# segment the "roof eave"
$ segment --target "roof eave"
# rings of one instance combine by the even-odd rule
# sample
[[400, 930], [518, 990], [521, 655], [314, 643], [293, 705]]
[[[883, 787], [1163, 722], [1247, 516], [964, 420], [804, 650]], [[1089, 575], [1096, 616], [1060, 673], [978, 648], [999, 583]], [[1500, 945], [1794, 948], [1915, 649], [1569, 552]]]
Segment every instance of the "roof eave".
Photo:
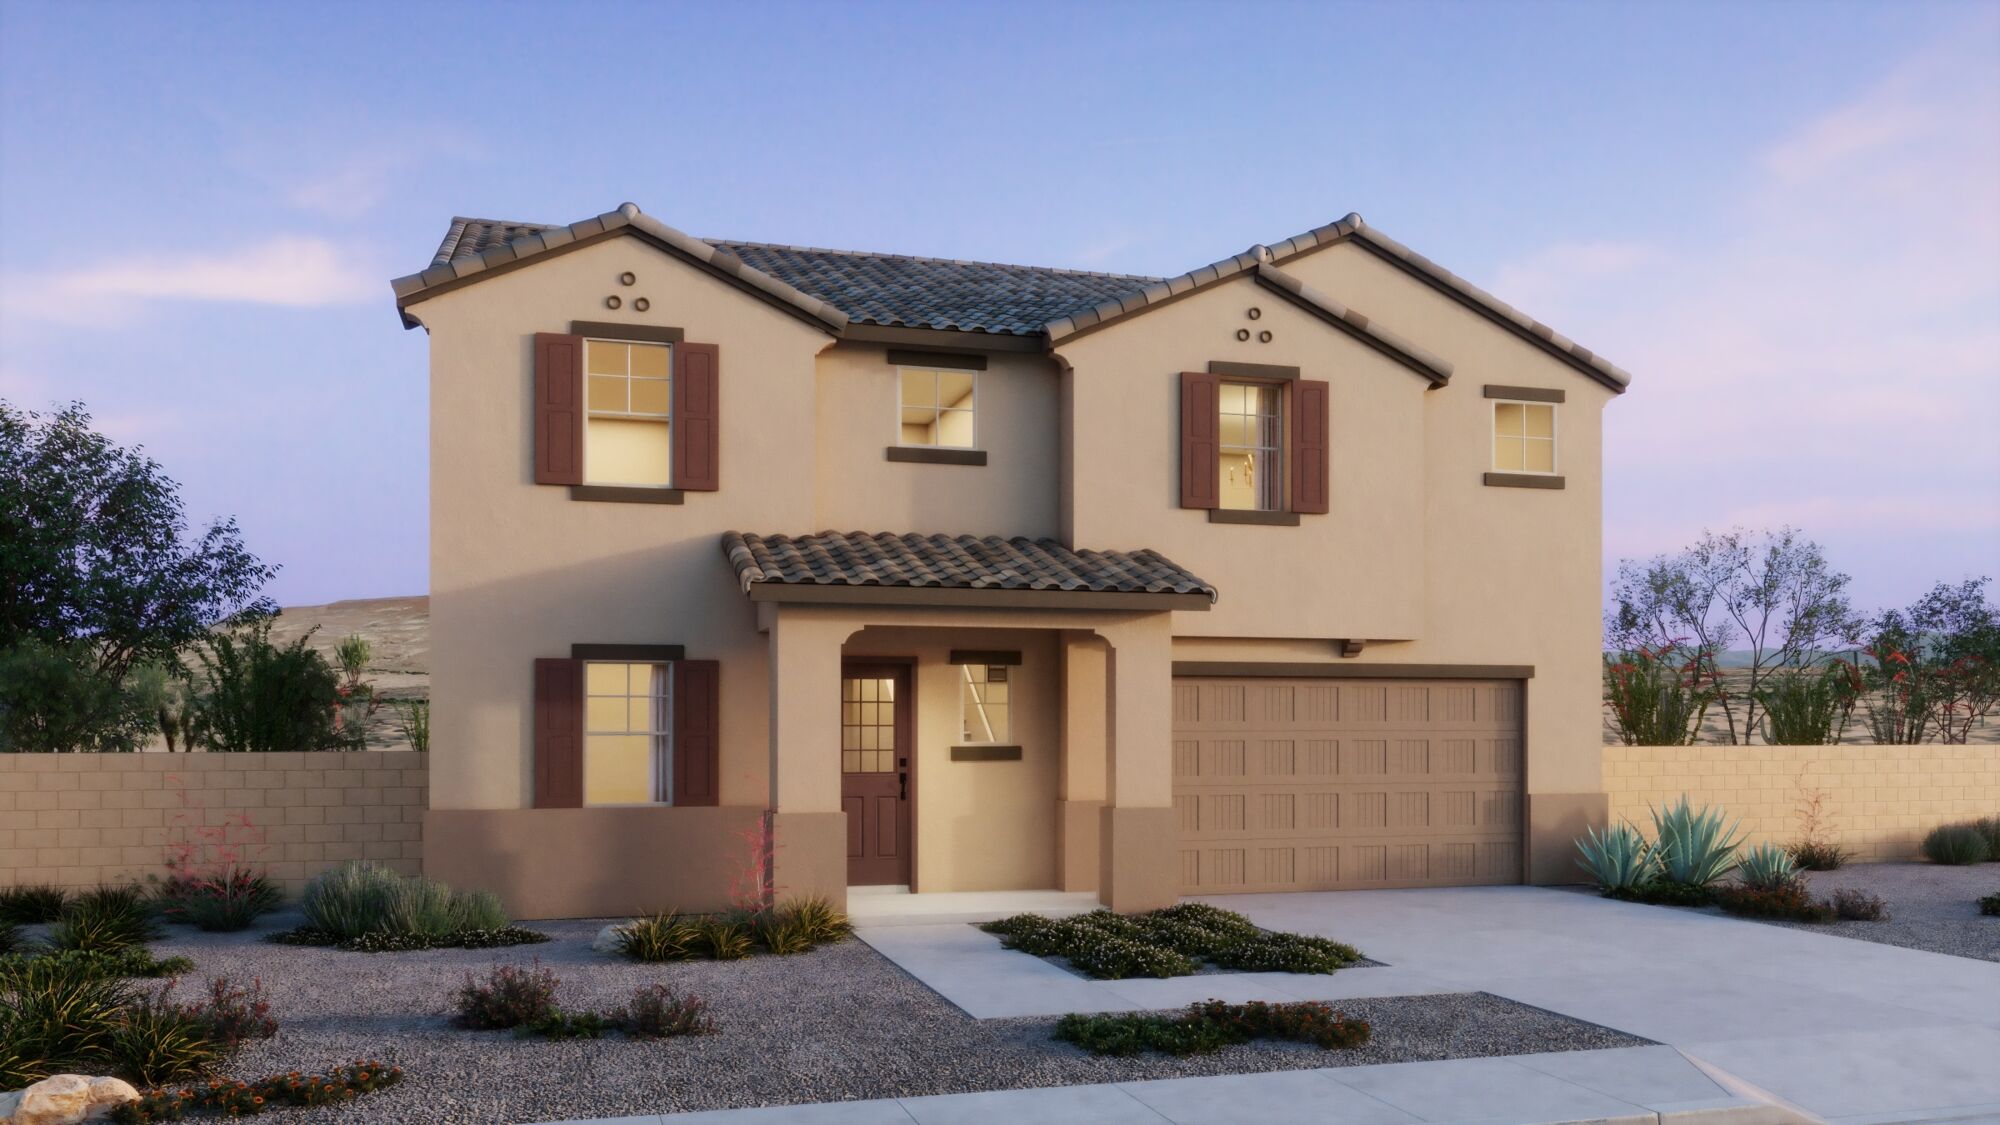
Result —
[[1271, 265], [1261, 263], [1254, 274], [1258, 284], [1284, 298], [1316, 318], [1342, 331], [1366, 346], [1409, 369], [1429, 382], [1432, 387], [1441, 387], [1449, 382], [1453, 369], [1451, 364], [1371, 322], [1368, 318], [1304, 284], [1302, 280]]
[[814, 605], [858, 605], [943, 608], [1045, 609], [1107, 612], [1209, 611], [1216, 597], [1210, 592], [1157, 592], [846, 584], [834, 583], [794, 583], [759, 580], [750, 582], [746, 592], [751, 602]]

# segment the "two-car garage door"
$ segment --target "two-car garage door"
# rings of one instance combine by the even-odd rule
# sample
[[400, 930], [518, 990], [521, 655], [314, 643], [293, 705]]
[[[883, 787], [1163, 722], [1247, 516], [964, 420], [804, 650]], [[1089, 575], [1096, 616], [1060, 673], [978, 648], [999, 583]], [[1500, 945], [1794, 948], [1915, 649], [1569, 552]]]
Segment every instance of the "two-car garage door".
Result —
[[1521, 879], [1522, 685], [1519, 681], [1229, 678], [1189, 677], [1174, 681], [1174, 799], [1179, 825], [1180, 880], [1184, 894], [1519, 883]]

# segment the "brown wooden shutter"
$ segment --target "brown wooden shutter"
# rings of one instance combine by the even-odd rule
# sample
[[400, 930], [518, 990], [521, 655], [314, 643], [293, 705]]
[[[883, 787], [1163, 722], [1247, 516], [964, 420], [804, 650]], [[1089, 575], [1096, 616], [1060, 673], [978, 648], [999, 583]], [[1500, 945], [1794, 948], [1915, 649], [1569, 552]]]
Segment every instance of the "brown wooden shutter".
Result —
[[680, 344], [674, 347], [673, 436], [674, 486], [683, 490], [712, 491], [719, 489], [719, 348], [715, 344]]
[[543, 658], [534, 660], [534, 808], [581, 807], [583, 794], [583, 715], [584, 711], [583, 660]]
[[539, 484], [576, 485], [583, 484], [583, 438], [584, 426], [582, 357], [583, 343], [581, 336], [553, 333], [535, 334], [534, 419], [535, 482]]
[[1197, 509], [1219, 508], [1219, 377], [1207, 373], [1185, 372], [1181, 376], [1181, 432], [1180, 437], [1181, 507]]
[[1328, 382], [1300, 380], [1292, 385], [1288, 454], [1290, 466], [1289, 485], [1292, 511], [1300, 513], [1328, 513], [1330, 497], [1329, 429], [1330, 425], [1330, 391]]
[[719, 803], [719, 663], [712, 660], [684, 660], [673, 663], [674, 805], [713, 806]]

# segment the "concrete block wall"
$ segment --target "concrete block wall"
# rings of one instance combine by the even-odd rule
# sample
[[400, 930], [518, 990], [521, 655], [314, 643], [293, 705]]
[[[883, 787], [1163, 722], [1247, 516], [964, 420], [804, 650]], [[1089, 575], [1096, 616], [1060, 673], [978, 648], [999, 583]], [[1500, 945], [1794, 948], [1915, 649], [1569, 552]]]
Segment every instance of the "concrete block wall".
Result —
[[313, 875], [348, 859], [375, 859], [409, 874], [421, 870], [423, 819], [428, 800], [428, 754], [407, 751], [256, 754], [0, 754], [0, 886], [46, 883], [74, 888], [163, 876], [178, 842], [213, 844], [225, 831], [247, 862], [263, 866], [293, 894]]
[[1605, 747], [1604, 776], [1613, 824], [1628, 821], [1651, 835], [1650, 807], [1676, 801], [1684, 793], [1696, 802], [1722, 806], [1731, 820], [1741, 820], [1746, 843], [1791, 843], [1802, 835], [1801, 807], [1812, 789], [1822, 793], [1822, 822], [1829, 838], [1847, 847], [1858, 861], [1913, 859], [1924, 834], [1937, 825], [2000, 814], [2000, 745], [1923, 745]]

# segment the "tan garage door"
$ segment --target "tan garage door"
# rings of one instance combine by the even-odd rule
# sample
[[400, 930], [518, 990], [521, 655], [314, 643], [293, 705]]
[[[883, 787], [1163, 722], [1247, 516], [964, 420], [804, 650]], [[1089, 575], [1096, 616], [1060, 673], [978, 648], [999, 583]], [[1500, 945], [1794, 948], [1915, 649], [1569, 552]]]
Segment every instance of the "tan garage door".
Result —
[[1177, 678], [1174, 689], [1174, 799], [1179, 821], [1181, 884], [1185, 894], [1518, 883], [1521, 878], [1522, 686], [1518, 681], [1210, 678]]

